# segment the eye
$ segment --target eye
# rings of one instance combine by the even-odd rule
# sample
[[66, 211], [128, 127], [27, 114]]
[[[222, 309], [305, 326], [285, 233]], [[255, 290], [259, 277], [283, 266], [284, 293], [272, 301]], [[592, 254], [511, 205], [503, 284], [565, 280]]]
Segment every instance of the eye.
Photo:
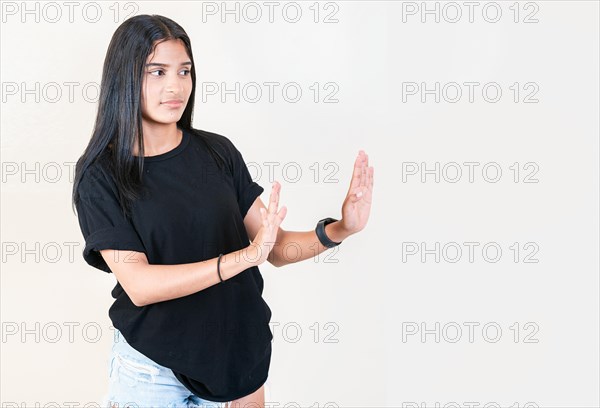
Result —
[[159, 72], [162, 73], [163, 73], [163, 70], [162, 70], [158, 69], [160, 70], [149, 71], [149, 74], [152, 75], [157, 76], [161, 76], [159, 75], [154, 74]]
[[180, 72], [185, 72], [185, 74], [186, 76], [190, 74], [190, 70], [186, 69], [185, 69]]

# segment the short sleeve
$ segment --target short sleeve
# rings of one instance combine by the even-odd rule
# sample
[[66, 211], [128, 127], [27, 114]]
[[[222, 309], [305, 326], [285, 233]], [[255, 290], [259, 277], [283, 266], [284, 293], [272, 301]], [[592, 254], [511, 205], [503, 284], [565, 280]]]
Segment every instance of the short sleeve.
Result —
[[264, 191], [264, 188], [252, 179], [247, 166], [240, 151], [229, 141], [231, 151], [234, 185], [236, 189], [240, 211], [243, 219], [254, 202]]
[[77, 212], [79, 223], [85, 242], [83, 257], [88, 264], [105, 272], [112, 273], [99, 251], [103, 249], [130, 250], [145, 253], [145, 249], [137, 232], [132, 224], [122, 211], [119, 202], [116, 197], [116, 185], [110, 182], [104, 173], [91, 165], [84, 174], [78, 187], [79, 193], [79, 199], [76, 203]]

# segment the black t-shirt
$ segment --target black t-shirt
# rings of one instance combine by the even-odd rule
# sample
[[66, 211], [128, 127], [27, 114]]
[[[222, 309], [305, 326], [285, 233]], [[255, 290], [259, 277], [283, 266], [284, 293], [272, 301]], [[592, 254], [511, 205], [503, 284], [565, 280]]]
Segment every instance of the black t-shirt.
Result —
[[[224, 171], [220, 170], [201, 137], [184, 128], [182, 141], [177, 147], [165, 153], [144, 158], [143, 196], [134, 203], [131, 217], [125, 217], [120, 207], [115, 182], [107, 167], [108, 154], [104, 154], [87, 169], [80, 182], [77, 209], [79, 222], [85, 241], [83, 259], [92, 266], [106, 272], [111, 272], [98, 250], [103, 249], [131, 250], [145, 253], [150, 264], [178, 264], [198, 262], [247, 247], [250, 242], [243, 221], [248, 210], [265, 189], [252, 180], [241, 154], [226, 136], [199, 130], [210, 139], [227, 162]], [[272, 334], [269, 325], [271, 310], [262, 297], [263, 279], [258, 267], [254, 266], [227, 280], [190, 295], [139, 307], [135, 306], [120, 284], [116, 284], [111, 294], [116, 299], [109, 310], [109, 317], [131, 346], [157, 363], [171, 369], [180, 382], [194, 394], [209, 401], [226, 402], [251, 394], [266, 382], [270, 363]]]

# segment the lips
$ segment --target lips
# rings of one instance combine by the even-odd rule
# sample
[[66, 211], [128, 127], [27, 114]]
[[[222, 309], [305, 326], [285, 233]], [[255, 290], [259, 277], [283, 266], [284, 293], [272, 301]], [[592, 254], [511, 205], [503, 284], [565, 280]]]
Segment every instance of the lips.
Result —
[[183, 100], [179, 99], [171, 99], [173, 100], [169, 100], [162, 102], [161, 103], [161, 104], [166, 105], [170, 107], [177, 107], [182, 105], [183, 104]]

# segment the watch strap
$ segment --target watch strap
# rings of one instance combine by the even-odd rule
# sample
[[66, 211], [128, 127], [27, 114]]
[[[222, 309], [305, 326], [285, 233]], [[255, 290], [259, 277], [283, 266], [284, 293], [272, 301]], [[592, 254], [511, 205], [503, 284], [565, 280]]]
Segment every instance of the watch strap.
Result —
[[328, 248], [332, 248], [342, 243], [340, 242], [334, 242], [328, 238], [325, 232], [325, 226], [329, 224], [339, 220], [329, 217], [319, 220], [315, 229], [316, 234], [322, 245]]

